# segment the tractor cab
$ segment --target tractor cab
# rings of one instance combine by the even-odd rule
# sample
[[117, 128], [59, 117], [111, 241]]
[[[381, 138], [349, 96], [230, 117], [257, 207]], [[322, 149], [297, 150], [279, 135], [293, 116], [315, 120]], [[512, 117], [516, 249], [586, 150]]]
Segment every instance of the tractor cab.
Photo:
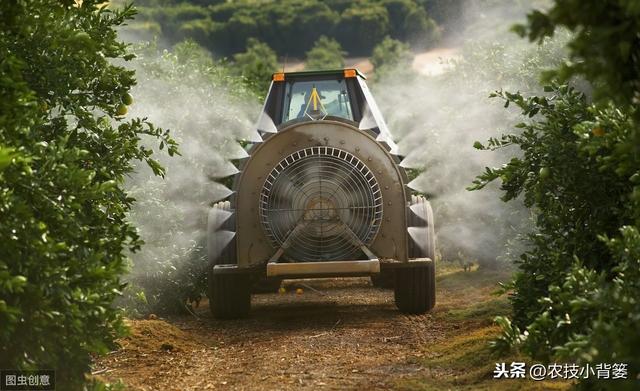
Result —
[[[278, 73], [273, 74], [272, 81], [263, 110], [263, 115], [267, 115], [272, 120], [267, 123], [272, 123], [279, 129], [294, 122], [323, 120], [330, 119], [349, 122], [363, 130], [370, 130], [394, 148], [387, 126], [365, 82], [366, 77], [356, 69], [342, 69], [329, 71], [313, 71]], [[258, 130], [265, 130], [260, 128], [260, 124], [266, 122], [261, 120], [258, 126]]]

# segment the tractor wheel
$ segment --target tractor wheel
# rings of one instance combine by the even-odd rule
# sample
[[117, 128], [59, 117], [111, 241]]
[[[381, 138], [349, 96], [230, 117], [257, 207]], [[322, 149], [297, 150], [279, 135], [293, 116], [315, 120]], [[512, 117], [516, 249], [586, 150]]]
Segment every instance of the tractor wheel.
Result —
[[215, 318], [235, 318], [248, 315], [250, 307], [250, 289], [249, 276], [240, 274], [229, 274], [213, 275], [214, 265], [229, 264], [237, 264], [236, 255], [235, 236], [229, 240], [228, 234], [223, 236], [222, 232], [235, 232], [235, 215], [225, 216], [227, 212], [233, 213], [229, 201], [215, 203], [208, 217], [207, 242], [208, 266], [208, 288], [207, 293], [211, 312]]
[[246, 274], [216, 274], [209, 285], [210, 297], [210, 305], [211, 311], [214, 317], [220, 319], [230, 319], [243, 317], [247, 316], [250, 310], [251, 300], [251, 287], [250, 276]]
[[434, 274], [434, 264], [432, 262], [423, 266], [417, 267], [413, 267], [399, 268], [395, 270], [396, 284], [394, 291], [395, 303], [399, 310], [404, 313], [413, 314], [421, 314], [427, 312], [433, 308], [434, 301], [434, 284], [432, 284], [432, 277]]
[[395, 277], [393, 268], [386, 270], [381, 270], [380, 273], [371, 276], [371, 281], [373, 286], [377, 288], [388, 289], [393, 289], [395, 284]]
[[402, 312], [414, 314], [424, 313], [431, 310], [435, 305], [435, 238], [433, 212], [429, 202], [423, 196], [412, 196], [412, 202], [413, 210], [408, 211], [408, 227], [426, 228], [424, 243], [418, 243], [410, 236], [409, 243], [409, 258], [430, 258], [431, 262], [421, 266], [406, 268], [399, 268], [395, 270], [395, 288], [394, 293], [396, 305]]

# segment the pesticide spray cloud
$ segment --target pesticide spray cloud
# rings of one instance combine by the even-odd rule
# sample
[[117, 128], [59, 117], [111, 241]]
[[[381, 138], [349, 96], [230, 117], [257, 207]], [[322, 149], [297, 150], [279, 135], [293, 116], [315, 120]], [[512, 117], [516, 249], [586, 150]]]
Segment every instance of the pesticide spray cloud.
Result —
[[223, 199], [231, 194], [229, 177], [239, 171], [231, 161], [249, 156], [237, 140], [254, 141], [261, 140], [253, 125], [260, 111], [259, 101], [244, 86], [239, 79], [229, 74], [225, 68], [211, 61], [208, 54], [194, 44], [182, 43], [170, 51], [159, 51], [152, 46], [136, 50], [138, 57], [130, 66], [135, 69], [138, 84], [131, 92], [135, 101], [131, 111], [132, 116], [146, 117], [157, 126], [170, 129], [171, 135], [179, 144], [180, 156], [169, 157], [160, 150], [153, 154], [167, 171], [164, 179], [154, 176], [149, 168], [141, 165], [126, 185], [137, 201], [130, 217], [145, 243], [140, 251], [132, 255], [133, 267], [128, 279], [134, 289], [143, 289], [148, 306], [143, 306], [142, 310], [171, 311], [180, 308], [186, 300], [197, 299], [205, 278], [207, 217], [213, 202]]
[[402, 167], [421, 170], [420, 174], [410, 183], [410, 187], [427, 194], [434, 208], [438, 246], [444, 259], [469, 261], [476, 260], [482, 265], [495, 266], [497, 259], [505, 254], [509, 242], [513, 243], [516, 233], [526, 231], [528, 215], [524, 207], [516, 202], [505, 204], [499, 199], [500, 193], [497, 184], [480, 191], [470, 192], [465, 190], [485, 167], [498, 166], [506, 162], [507, 154], [512, 155], [518, 151], [487, 152], [474, 149], [473, 144], [512, 131], [514, 123], [523, 122], [516, 109], [504, 109], [503, 102], [489, 99], [489, 94], [496, 90], [520, 91], [526, 94], [542, 93], [538, 80], [541, 70], [555, 65], [564, 58], [563, 43], [565, 38], [557, 37], [541, 46], [531, 44], [507, 31], [512, 24], [523, 21], [531, 3], [469, 1], [461, 24], [445, 43], [458, 50], [460, 57], [446, 65], [447, 71], [438, 76], [407, 75], [406, 69], [380, 75], [380, 80], [374, 87], [374, 91], [404, 158]]

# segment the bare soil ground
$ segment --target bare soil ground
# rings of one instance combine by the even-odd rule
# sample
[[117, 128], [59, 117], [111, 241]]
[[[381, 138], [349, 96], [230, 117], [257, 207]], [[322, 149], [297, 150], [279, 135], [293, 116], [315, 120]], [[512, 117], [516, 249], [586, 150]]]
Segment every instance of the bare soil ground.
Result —
[[424, 52], [416, 54], [413, 61], [412, 66], [414, 70], [421, 74], [433, 76], [444, 73], [450, 65], [450, 62], [459, 58], [460, 57], [458, 49], [452, 48], [435, 48]]
[[[497, 281], [508, 279], [509, 273], [495, 272], [446, 270], [438, 276], [437, 306], [431, 313], [418, 316], [405, 316], [394, 307], [392, 291], [373, 288], [368, 279], [346, 279], [285, 281], [286, 293], [259, 294], [253, 297], [251, 316], [247, 319], [230, 321], [214, 320], [209, 313], [207, 303], [202, 302], [195, 315], [164, 319], [130, 320], [131, 335], [119, 341], [121, 348], [96, 361], [93, 369], [103, 380], [112, 382], [121, 379], [131, 390], [198, 390], [221, 389], [245, 390], [340, 389], [423, 389], [474, 388], [491, 381], [491, 371], [495, 365], [486, 352], [486, 339], [498, 332], [490, 322], [495, 313], [505, 312], [506, 300], [491, 295]], [[470, 362], [454, 355], [467, 350], [473, 359], [484, 354], [485, 362]], [[304, 289], [302, 294], [296, 294], [296, 288]], [[457, 338], [462, 338], [460, 346], [456, 345]]]

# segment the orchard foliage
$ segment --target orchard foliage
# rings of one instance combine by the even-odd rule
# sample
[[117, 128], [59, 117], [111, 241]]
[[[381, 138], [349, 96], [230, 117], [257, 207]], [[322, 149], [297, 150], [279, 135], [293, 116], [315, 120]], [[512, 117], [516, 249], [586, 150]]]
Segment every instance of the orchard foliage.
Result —
[[132, 171], [132, 160], [146, 161], [156, 175], [163, 175], [163, 168], [152, 158], [152, 151], [139, 143], [142, 135], [158, 140], [173, 155], [177, 147], [167, 132], [142, 119], [125, 119], [124, 114], [131, 99], [127, 92], [135, 82], [133, 72], [113, 64], [115, 59], [130, 60], [126, 45], [117, 41], [115, 28], [134, 16], [131, 6], [114, 12], [101, 6], [99, 1], [86, 0], [79, 4], [72, 0], [1, 1], [0, 14], [3, 26], [0, 34], [0, 259], [0, 368], [55, 368], [59, 389], [71, 390], [80, 388], [89, 369], [90, 353], [106, 353], [123, 327], [120, 315], [110, 304], [123, 288], [120, 277], [126, 270], [125, 250], [135, 251], [142, 245], [134, 227], [127, 222], [126, 216], [134, 201], [123, 188], [124, 177]]
[[525, 205], [536, 210], [536, 231], [530, 238], [534, 247], [524, 253], [520, 262], [521, 273], [516, 277], [514, 302], [514, 320], [520, 327], [529, 324], [544, 310], [546, 304], [537, 300], [546, 295], [550, 284], [560, 283], [576, 258], [585, 266], [600, 271], [609, 271], [617, 262], [612, 259], [605, 243], [598, 239], [599, 235], [615, 236], [621, 226], [634, 224], [640, 216], [640, 199], [636, 199], [634, 183], [626, 177], [617, 173], [624, 151], [619, 150], [618, 143], [632, 134], [634, 125], [627, 116], [615, 109], [599, 109], [588, 104], [583, 94], [566, 86], [546, 88], [551, 95], [525, 98], [518, 94], [500, 92], [497, 96], [519, 107], [524, 115], [536, 119], [516, 125], [517, 132], [505, 135], [498, 139], [490, 139], [486, 147], [477, 142], [476, 148], [494, 150], [516, 144], [522, 151], [522, 156], [513, 158], [501, 168], [488, 168], [475, 182], [474, 189], [480, 189], [492, 180], [500, 180], [505, 202], [522, 196]]
[[625, 1], [587, 2], [557, 1], [546, 13], [536, 11], [529, 15], [529, 26], [520, 26], [515, 29], [536, 39], [552, 34], [557, 26], [564, 26], [576, 32], [568, 45], [574, 63], [568, 63], [549, 73], [564, 80], [573, 75], [584, 77], [592, 83], [596, 98], [593, 104], [581, 93], [566, 85], [546, 87], [547, 95], [530, 97], [504, 92], [494, 94], [505, 100], [505, 107], [515, 103], [527, 119], [511, 133], [489, 141], [486, 146], [476, 142], [476, 148], [494, 150], [510, 145], [518, 146], [522, 152], [500, 168], [488, 168], [474, 183], [473, 189], [478, 189], [495, 180], [500, 180], [505, 202], [520, 197], [534, 211], [536, 231], [529, 236], [530, 249], [520, 256], [518, 273], [512, 283], [513, 325], [505, 319], [498, 319], [505, 331], [494, 346], [502, 348], [515, 346], [536, 359], [594, 363], [617, 362], [629, 364], [628, 381], [592, 384], [593, 380], [583, 380], [579, 386], [589, 389], [634, 389], [640, 368], [636, 347], [640, 328], [640, 290], [638, 270], [640, 259], [640, 125], [636, 106], [639, 92], [637, 60], [640, 56], [638, 14], [637, 2]]
[[[627, 175], [633, 164], [628, 141], [638, 130], [630, 115], [612, 106], [600, 107], [588, 103], [584, 95], [567, 86], [547, 87], [549, 96], [526, 97], [501, 91], [495, 95], [520, 108], [529, 121], [516, 125], [516, 132], [489, 141], [486, 146], [476, 142], [476, 148], [493, 150], [515, 145], [522, 149], [522, 155], [513, 158], [501, 168], [490, 168], [474, 182], [473, 189], [480, 189], [493, 180], [500, 180], [505, 202], [520, 197], [535, 213], [535, 231], [528, 236], [529, 248], [517, 262], [519, 270], [510, 286], [513, 311], [513, 326], [503, 327], [504, 333], [497, 346], [505, 347], [506, 341], [537, 359], [588, 362], [623, 362], [629, 364], [630, 377], [634, 378], [640, 371], [640, 362], [630, 346], [637, 346], [637, 331], [640, 327], [640, 286], [637, 282], [637, 266], [640, 261], [638, 227], [640, 219], [640, 167], [636, 166], [634, 175]], [[620, 383], [609, 385], [619, 390]]]
[[605, 101], [611, 100], [624, 105], [632, 103], [637, 104], [640, 98], [640, 30], [640, 2], [633, 0], [567, 0], [555, 2], [551, 8], [545, 11], [534, 11], [528, 14], [528, 24], [514, 26], [514, 30], [522, 36], [526, 36], [532, 41], [539, 41], [553, 34], [558, 27], [564, 27], [576, 33], [571, 43], [571, 59], [556, 70], [547, 73], [547, 79], [556, 76], [563, 80], [568, 80], [571, 76], [578, 75], [584, 76], [593, 83], [597, 99]]

